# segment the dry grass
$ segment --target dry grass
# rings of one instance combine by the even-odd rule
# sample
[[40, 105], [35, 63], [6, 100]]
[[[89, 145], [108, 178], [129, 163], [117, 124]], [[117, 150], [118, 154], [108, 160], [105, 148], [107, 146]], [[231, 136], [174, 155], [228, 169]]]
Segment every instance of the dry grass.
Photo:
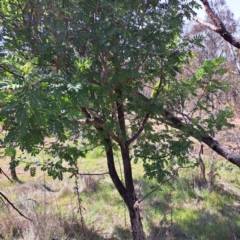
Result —
[[[83, 239], [83, 233], [86, 240], [111, 239], [131, 240], [131, 230], [127, 210], [117, 191], [114, 187], [108, 175], [100, 176], [81, 176], [78, 183], [83, 207], [84, 226], [82, 226], [80, 215], [78, 211], [78, 205], [74, 180], [67, 177], [62, 181], [53, 180], [45, 175], [38, 169], [35, 178], [30, 178], [29, 172], [24, 172], [20, 165], [17, 170], [20, 179], [23, 183], [12, 183], [0, 174], [0, 189], [18, 209], [34, 221], [28, 221], [21, 216], [5, 201], [0, 203], [0, 234], [6, 239], [46, 240], [57, 239]], [[169, 239], [182, 240], [194, 239], [211, 240], [223, 240], [232, 238], [231, 226], [238, 239], [240, 235], [240, 182], [238, 178], [240, 171], [235, 167], [220, 161], [216, 163], [216, 176], [213, 180], [212, 192], [208, 190], [201, 180], [198, 168], [181, 170], [179, 178], [162, 186], [161, 190], [154, 193], [141, 204], [143, 223], [149, 240]], [[106, 162], [103, 155], [96, 159], [89, 155], [89, 159], [79, 159], [79, 168], [81, 173], [106, 172]], [[156, 183], [142, 178], [143, 170], [140, 164], [136, 164], [133, 169], [137, 193], [139, 197], [143, 196], [151, 190]], [[7, 159], [0, 159], [0, 165], [8, 175]], [[120, 165], [116, 157], [116, 169], [120, 172]], [[209, 174], [211, 165], [205, 160], [207, 170]]]
[[[19, 184], [13, 183], [6, 188], [4, 188], [4, 194], [14, 205], [18, 210], [33, 221], [30, 221], [21, 216], [13, 210], [11, 205], [5, 201], [4, 205], [1, 208], [0, 219], [0, 232], [4, 237], [4, 239], [27, 239], [31, 240], [62, 239], [81, 239], [81, 236], [85, 235], [87, 239], [101, 239], [97, 232], [92, 228], [88, 229], [85, 225], [82, 230], [82, 225], [80, 220], [80, 216], [78, 212], [77, 202], [73, 187], [73, 182], [68, 182], [66, 181], [63, 183], [55, 181], [50, 184], [47, 184], [38, 179], [27, 183]], [[87, 190], [89, 190], [97, 187], [97, 183], [94, 183], [92, 188], [88, 182]], [[83, 186], [81, 191], [85, 191], [84, 186]], [[60, 190], [58, 188], [63, 185]]]

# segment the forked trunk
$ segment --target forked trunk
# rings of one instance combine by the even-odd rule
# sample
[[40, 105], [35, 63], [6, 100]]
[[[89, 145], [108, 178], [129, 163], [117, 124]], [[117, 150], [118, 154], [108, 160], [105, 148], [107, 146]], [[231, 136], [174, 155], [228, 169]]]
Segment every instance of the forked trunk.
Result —
[[138, 206], [134, 207], [134, 203], [135, 204], [137, 200], [133, 184], [131, 164], [129, 156], [129, 151], [127, 148], [123, 150], [122, 148], [122, 158], [124, 167], [125, 187], [124, 185], [120, 179], [116, 170], [114, 161], [114, 157], [110, 139], [105, 139], [105, 147], [107, 158], [109, 173], [110, 176], [115, 186], [128, 208], [130, 219], [132, 231], [133, 239], [136, 240], [145, 240], [145, 235], [143, 229], [140, 213], [139, 208]]

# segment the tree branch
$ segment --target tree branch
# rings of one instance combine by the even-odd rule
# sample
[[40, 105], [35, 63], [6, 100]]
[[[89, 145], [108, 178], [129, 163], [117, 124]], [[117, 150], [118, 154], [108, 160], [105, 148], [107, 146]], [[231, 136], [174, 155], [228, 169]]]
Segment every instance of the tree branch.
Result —
[[[101, 119], [95, 118], [93, 119], [78, 120], [72, 121], [76, 124], [81, 125], [88, 125], [99, 126], [103, 127], [104, 124], [103, 123]], [[112, 132], [108, 130], [106, 130], [106, 131], [112, 139], [118, 143], [122, 146], [124, 147], [125, 146], [122, 140], [116, 135]]]
[[127, 145], [129, 145], [138, 138], [138, 137], [142, 132], [144, 130], [144, 126], [145, 126], [148, 120], [149, 116], [149, 114], [147, 114], [143, 121], [141, 126], [138, 130], [133, 136], [134, 137], [130, 138], [127, 142]]
[[32, 220], [21, 213], [13, 204], [14, 203], [9, 202], [11, 201], [9, 200], [8, 199], [1, 191], [0, 194], [13, 208], [23, 217], [28, 220], [32, 221], [34, 220]]
[[[124, 112], [124, 108], [122, 98], [122, 91], [119, 90], [117, 91], [116, 92], [118, 96], [121, 100], [121, 103], [116, 102], [117, 106], [117, 114], [118, 122], [120, 129], [120, 133], [123, 139], [124, 139], [126, 139], [127, 134], [126, 133], [125, 117]], [[127, 146], [125, 146], [125, 140], [124, 141], [120, 141], [122, 142], [121, 146], [123, 149]]]
[[[239, 155], [235, 152], [221, 145], [218, 141], [214, 140], [211, 136], [207, 135], [200, 135], [201, 139], [200, 140], [210, 147], [213, 150], [227, 160], [240, 168], [240, 155]], [[187, 133], [193, 137], [199, 140], [199, 137], [195, 131], [193, 130], [188, 131], [188, 124], [182, 122], [179, 118], [175, 116], [169, 111], [165, 109], [164, 108], [162, 115], [167, 121], [167, 122], [170, 126], [180, 130]], [[138, 92], [136, 93], [132, 93], [133, 95], [141, 98], [146, 100], [150, 102], [150, 99], [149, 99], [142, 94]], [[150, 103], [153, 104], [155, 103]]]
[[224, 24], [214, 12], [210, 6], [208, 0], [201, 0], [206, 12], [211, 19], [213, 21], [214, 25], [207, 22], [195, 16], [192, 17], [194, 20], [205, 26], [219, 34], [221, 36], [228, 42], [235, 47], [240, 49], [240, 42], [234, 38], [230, 32], [228, 32]]
[[106, 173], [77, 173], [81, 176], [98, 176], [101, 175], [99, 176], [104, 175], [109, 175], [109, 172], [104, 172]]
[[88, 119], [92, 118], [91, 117], [91, 116], [88, 112], [85, 107], [80, 107], [81, 110], [84, 116]]
[[110, 131], [106, 131], [112, 139], [122, 146], [124, 149], [125, 147], [125, 145], [123, 141], [117, 136], [112, 132]]
[[[128, 201], [128, 197], [126, 188], [123, 184], [118, 175], [115, 165], [113, 151], [112, 146], [111, 139], [107, 137], [107, 138], [104, 139], [105, 144], [105, 148], [107, 160], [108, 170], [109, 170], [109, 174], [113, 182], [119, 193], [124, 200], [127, 205]], [[97, 129], [101, 132], [105, 131], [101, 128], [99, 128]]]
[[22, 78], [24, 77], [16, 73], [8, 68], [7, 68], [2, 65], [0, 65], [0, 69], [1, 69], [8, 72], [14, 76], [17, 77], [24, 79]]
[[217, 32], [218, 28], [214, 25], [210, 23], [209, 23], [204, 20], [200, 18], [195, 15], [192, 15], [192, 19], [201, 24], [216, 32]]
[[1, 173], [5, 175], [5, 176], [9, 181], [13, 182], [6, 174], [0, 167], [0, 175]]
[[[236, 165], [239, 167], [240, 167], [240, 155], [239, 155], [231, 150], [230, 150], [223, 146], [218, 142], [208, 135], [201, 135], [201, 140], [213, 150], [227, 160]], [[169, 111], [165, 110], [164, 111], [164, 117], [168, 119], [170, 122], [172, 127], [179, 129], [179, 130], [184, 129], [185, 132], [187, 128], [187, 124], [183, 123], [180, 119], [172, 115]], [[199, 138], [197, 137], [195, 132], [192, 131], [187, 133], [193, 137], [196, 138]]]

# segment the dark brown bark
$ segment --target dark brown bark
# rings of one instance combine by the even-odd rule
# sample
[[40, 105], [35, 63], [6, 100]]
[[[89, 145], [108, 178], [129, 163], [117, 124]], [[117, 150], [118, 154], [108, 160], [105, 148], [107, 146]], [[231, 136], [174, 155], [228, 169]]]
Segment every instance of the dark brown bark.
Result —
[[228, 42], [235, 47], [240, 49], [240, 42], [234, 38], [230, 32], [228, 31], [223, 23], [210, 7], [208, 0], [201, 0], [206, 12], [211, 19], [213, 21], [214, 25], [206, 22], [206, 21], [203, 20], [198, 18], [199, 17], [193, 16], [193, 18], [194, 20], [204, 25], [210, 29], [214, 31], [220, 35]]
[[139, 207], [134, 207], [134, 203], [137, 201], [133, 183], [132, 174], [132, 170], [129, 156], [129, 152], [128, 148], [123, 150], [122, 154], [122, 158], [124, 167], [124, 171], [125, 183], [126, 187], [124, 186], [119, 177], [115, 167], [113, 151], [110, 138], [106, 138], [105, 141], [105, 147], [107, 159], [109, 174], [115, 186], [128, 208], [130, 219], [133, 237], [134, 240], [144, 240], [145, 238], [139, 210]]
[[139, 208], [139, 206], [134, 206], [137, 200], [133, 182], [132, 173], [131, 158], [130, 160], [129, 149], [127, 145], [125, 149], [122, 148], [121, 151], [123, 163], [125, 182], [127, 192], [128, 200], [127, 204], [130, 216], [131, 225], [132, 229], [133, 239], [142, 240], [146, 239], [145, 238]]
[[114, 160], [114, 156], [111, 142], [110, 138], [106, 139], [105, 140], [105, 148], [107, 160], [108, 170], [109, 170], [109, 174], [112, 180], [120, 195], [126, 204], [127, 204], [128, 200], [127, 192], [125, 187], [121, 181], [116, 170]]
[[[119, 133], [119, 137], [124, 144], [118, 144], [121, 150], [121, 154], [123, 165], [124, 172], [125, 186], [124, 186], [119, 177], [116, 170], [114, 162], [114, 158], [112, 146], [110, 138], [105, 138], [105, 146], [107, 158], [109, 173], [112, 180], [115, 186], [128, 208], [130, 219], [132, 231], [133, 239], [136, 240], [144, 240], [145, 238], [139, 208], [139, 206], [133, 206], [137, 200], [133, 182], [131, 161], [130, 156], [129, 148], [127, 143], [126, 134], [126, 129], [124, 112], [124, 108], [123, 104], [118, 102], [117, 105], [117, 112], [118, 124], [120, 132]], [[120, 100], [122, 95], [121, 91], [117, 91]]]
[[[131, 160], [129, 152], [129, 147], [127, 143], [126, 133], [126, 129], [124, 111], [124, 107], [122, 103], [121, 104], [117, 103], [117, 108], [118, 120], [121, 133], [122, 136], [121, 136], [124, 140], [125, 144], [124, 146], [120, 146], [121, 148], [121, 153], [123, 164], [125, 183], [128, 198], [127, 199], [127, 203], [126, 203], [129, 211], [130, 219], [132, 229], [133, 239], [136, 240], [144, 240], [145, 238], [139, 208], [139, 206], [134, 206], [134, 205], [137, 200], [133, 182]], [[118, 93], [120, 99], [121, 99], [122, 95], [120, 91]]]
[[133, 208], [135, 207], [130, 207], [132, 208], [128, 208], [130, 216], [131, 225], [133, 237], [134, 240], [144, 240], [146, 239], [145, 236], [143, 229], [142, 222], [141, 218], [140, 213], [139, 207]]

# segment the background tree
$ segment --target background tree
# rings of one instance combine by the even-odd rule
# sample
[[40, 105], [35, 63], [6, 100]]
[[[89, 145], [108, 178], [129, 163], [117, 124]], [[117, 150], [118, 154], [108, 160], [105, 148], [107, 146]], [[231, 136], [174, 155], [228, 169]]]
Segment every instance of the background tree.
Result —
[[[215, 105], [219, 105], [214, 109], [218, 110], [218, 107], [228, 104], [238, 113], [239, 109], [238, 93], [239, 85], [238, 76], [237, 76], [239, 69], [237, 57], [237, 49], [233, 49], [229, 42], [222, 38], [221, 35], [216, 32], [206, 24], [211, 24], [212, 28], [214, 23], [211, 18], [210, 15], [206, 15], [206, 19], [201, 21], [199, 25], [199, 20], [195, 15], [194, 18], [198, 23], [195, 22], [187, 31], [187, 36], [194, 36], [200, 33], [203, 37], [202, 46], [203, 44], [204, 48], [199, 47], [194, 49], [193, 51], [196, 57], [193, 62], [192, 67], [197, 67], [201, 65], [205, 59], [212, 59], [220, 56], [226, 58], [227, 60], [224, 67], [227, 69], [227, 73], [221, 81], [228, 81], [230, 85], [229, 86], [229, 90], [224, 94], [220, 93], [215, 100]], [[233, 15], [227, 6], [225, 1], [211, 1], [210, 3], [211, 9], [214, 9], [214, 14], [220, 19], [222, 23], [232, 36], [236, 36], [239, 26], [239, 22], [235, 20]], [[193, 73], [195, 71], [192, 69]]]
[[[231, 35], [231, 30], [228, 30], [225, 25], [224, 23], [214, 10], [213, 10], [208, 1], [209, 0], [201, 0], [201, 1], [208, 16], [211, 20], [212, 20], [213, 24], [210, 23], [201, 19], [196, 16], [192, 15], [192, 18], [196, 21], [206, 26], [213, 31], [214, 31], [217, 33], [224, 39], [232, 45], [236, 47], [236, 48], [240, 48], [240, 43], [232, 33]], [[220, 3], [222, 5], [226, 4], [224, 0], [223, 1], [221, 0]]]

